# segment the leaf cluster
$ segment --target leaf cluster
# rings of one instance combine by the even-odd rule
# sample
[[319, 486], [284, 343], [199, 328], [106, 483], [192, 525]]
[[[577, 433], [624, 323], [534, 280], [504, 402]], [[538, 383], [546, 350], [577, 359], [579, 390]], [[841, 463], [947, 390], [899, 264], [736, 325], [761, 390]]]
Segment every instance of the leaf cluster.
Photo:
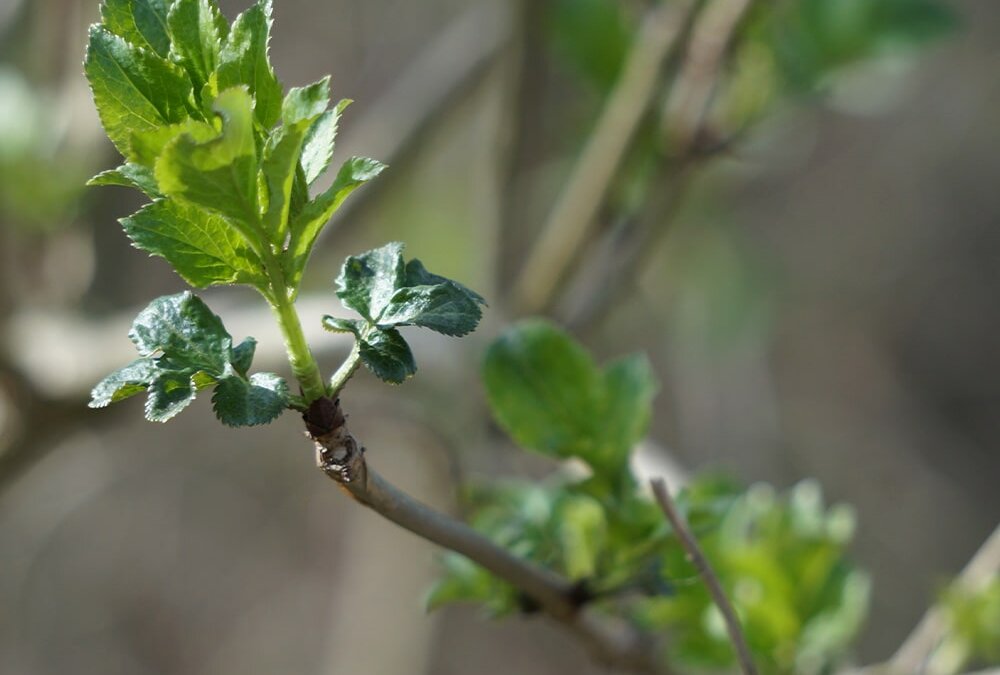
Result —
[[377, 175], [385, 167], [372, 159], [351, 158], [342, 165], [329, 189], [310, 196], [310, 186], [325, 172], [331, 160], [340, 117], [349, 100], [330, 105], [329, 78], [285, 92], [269, 61], [268, 48], [272, 18], [271, 0], [259, 0], [229, 24], [213, 0], [104, 0], [101, 23], [91, 26], [85, 70], [104, 129], [126, 161], [119, 167], [96, 176], [90, 184], [131, 186], [144, 192], [153, 202], [121, 222], [135, 247], [165, 259], [190, 285], [199, 288], [220, 284], [248, 284], [270, 297], [280, 294], [295, 298], [307, 259], [324, 224], [352, 190]]
[[481, 305], [486, 303], [482, 297], [459, 283], [429, 272], [418, 259], [405, 261], [402, 254], [405, 245], [394, 241], [380, 248], [347, 258], [336, 281], [337, 293], [343, 304], [360, 315], [359, 320], [324, 316], [323, 325], [328, 331], [352, 333], [355, 337], [362, 363], [379, 378], [390, 383], [400, 383], [415, 373], [416, 365], [410, 348], [397, 328], [404, 326], [421, 326], [451, 336], [463, 336], [475, 329], [482, 315]]
[[139, 314], [133, 323], [129, 336], [141, 357], [106, 377], [92, 391], [91, 407], [99, 408], [143, 392], [148, 392], [145, 408], [146, 419], [165, 423], [191, 403], [199, 390], [214, 386], [213, 407], [219, 419], [228, 426], [245, 426], [267, 424], [280, 415], [289, 402], [288, 386], [282, 378], [272, 373], [248, 374], [257, 342], [251, 337], [236, 345], [218, 317], [198, 298], [189, 292], [158, 298]]
[[[471, 524], [507, 549], [583, 583], [599, 605], [624, 606], [630, 619], [656, 634], [670, 634], [668, 652], [673, 661], [695, 667], [723, 668], [734, 662], [724, 624], [697, 573], [657, 507], [635, 480], [629, 466], [631, 451], [646, 431], [656, 384], [645, 359], [635, 356], [614, 360], [602, 368], [566, 334], [547, 322], [525, 321], [512, 327], [487, 350], [482, 376], [494, 417], [520, 446], [558, 460], [583, 460], [593, 471], [586, 479], [557, 474], [543, 484], [501, 483], [470, 490]], [[707, 475], [694, 480], [677, 496], [679, 505], [738, 611], [756, 660], [769, 672], [821, 673], [841, 657], [866, 615], [869, 579], [847, 562], [845, 551], [853, 533], [853, 514], [844, 507], [825, 508], [817, 485], [806, 481], [780, 497], [765, 485], [744, 490], [724, 478]], [[494, 616], [516, 611], [520, 605], [516, 591], [464, 558], [450, 554], [444, 558], [445, 573], [427, 597], [431, 608], [455, 601], [477, 602]]]

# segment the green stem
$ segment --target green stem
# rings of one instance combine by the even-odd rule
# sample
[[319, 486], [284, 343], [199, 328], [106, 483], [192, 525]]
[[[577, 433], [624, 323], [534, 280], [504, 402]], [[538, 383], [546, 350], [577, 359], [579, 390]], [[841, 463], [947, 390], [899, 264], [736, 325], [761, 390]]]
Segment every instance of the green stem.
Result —
[[361, 362], [359, 342], [355, 341], [351, 351], [348, 356], [338, 369], [332, 376], [329, 383], [329, 389], [331, 398], [336, 398], [340, 391], [357, 370]]
[[289, 295], [285, 279], [277, 259], [271, 251], [265, 251], [264, 258], [265, 267], [271, 286], [271, 292], [267, 298], [275, 315], [283, 335], [286, 349], [293, 374], [300, 384], [305, 402], [309, 403], [328, 395], [321, 372], [305, 338], [299, 316]]

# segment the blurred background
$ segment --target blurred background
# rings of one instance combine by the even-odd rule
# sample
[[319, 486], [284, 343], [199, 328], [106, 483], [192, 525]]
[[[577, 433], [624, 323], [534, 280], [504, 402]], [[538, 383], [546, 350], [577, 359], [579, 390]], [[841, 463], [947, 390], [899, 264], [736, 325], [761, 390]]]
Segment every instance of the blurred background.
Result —
[[[477, 372], [483, 348], [507, 321], [527, 311], [546, 314], [567, 326], [601, 359], [646, 350], [662, 383], [645, 457], [690, 471], [720, 467], [747, 484], [764, 480], [782, 488], [814, 476], [830, 502], [848, 502], [858, 511], [855, 559], [873, 575], [872, 611], [856, 652], [859, 663], [887, 658], [1000, 517], [1000, 312], [1000, 6], [993, 0], [943, 4], [922, 0], [785, 0], [779, 3], [716, 2], [712, 22], [683, 27], [692, 49], [658, 53], [646, 89], [628, 90], [636, 53], [655, 54], [654, 3], [637, 0], [326, 0], [276, 0], [272, 59], [286, 88], [332, 74], [334, 95], [357, 101], [346, 113], [334, 160], [361, 153], [387, 162], [391, 169], [343, 208], [319, 245], [300, 305], [307, 325], [340, 310], [331, 283], [344, 257], [392, 240], [407, 241], [407, 254], [481, 292], [491, 303], [485, 325], [467, 341], [412, 334], [419, 376], [395, 389], [362, 372], [344, 397], [354, 430], [381, 472], [442, 509], [454, 509], [457, 483], [472, 476], [531, 475], [545, 465], [513, 449], [490, 427]], [[568, 636], [538, 619], [480, 620], [471, 608], [424, 613], [420, 601], [436, 570], [433, 547], [357, 508], [320, 474], [293, 413], [261, 431], [223, 429], [203, 399], [165, 429], [142, 420], [139, 399], [99, 412], [85, 407], [91, 385], [132, 357], [126, 334], [133, 315], [152, 298], [185, 287], [164, 262], [132, 249], [116, 222], [143, 202], [122, 188], [83, 188], [86, 178], [119, 162], [97, 121], [81, 66], [88, 24], [99, 18], [97, 0], [0, 0], [0, 672], [12, 675], [154, 673], [333, 673], [598, 672]], [[640, 112], [570, 265], [550, 293], [525, 278], [567, 187], [584, 165], [606, 106], [630, 104]], [[283, 373], [281, 345], [265, 305], [246, 289], [214, 289], [203, 294], [237, 339], [254, 334], [264, 364]], [[316, 329], [317, 350], [325, 367], [334, 368], [348, 345]], [[230, 20], [245, 7], [241, 0], [222, 0]]]

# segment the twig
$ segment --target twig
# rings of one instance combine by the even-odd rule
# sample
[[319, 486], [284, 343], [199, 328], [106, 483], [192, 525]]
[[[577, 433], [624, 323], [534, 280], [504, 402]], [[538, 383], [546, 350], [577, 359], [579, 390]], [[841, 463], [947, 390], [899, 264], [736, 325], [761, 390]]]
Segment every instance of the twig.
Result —
[[533, 313], [548, 307], [563, 278], [585, 244], [598, 210], [628, 146], [652, 99], [663, 63], [682, 32], [694, 3], [685, 1], [657, 4], [646, 16], [618, 81], [569, 179], [524, 266], [512, 293], [513, 305], [519, 313]]
[[756, 675], [757, 671], [751, 656], [735, 612], [724, 592], [718, 579], [677, 510], [663, 480], [658, 478], [652, 480], [651, 484], [655, 497], [690, 559], [705, 583], [716, 605], [723, 615], [729, 636], [744, 675]]
[[[909, 674], [921, 672], [925, 664], [947, 633], [948, 625], [942, 610], [936, 606], [932, 606], [885, 666], [884, 671], [888, 673]], [[1000, 570], [1000, 524], [984, 542], [957, 578], [955, 584], [966, 591], [975, 592], [982, 590]]]
[[550, 571], [511, 554], [465, 524], [444, 515], [417, 501], [386, 480], [367, 464], [363, 450], [347, 430], [346, 421], [338, 402], [319, 398], [304, 416], [310, 437], [315, 441], [318, 466], [355, 500], [412, 533], [452, 551], [462, 554], [521, 591], [533, 600], [548, 614], [565, 625], [591, 647], [595, 657], [605, 663], [640, 673], [660, 673], [651, 654], [639, 636], [625, 627], [610, 626], [583, 608], [589, 598], [581, 587]]

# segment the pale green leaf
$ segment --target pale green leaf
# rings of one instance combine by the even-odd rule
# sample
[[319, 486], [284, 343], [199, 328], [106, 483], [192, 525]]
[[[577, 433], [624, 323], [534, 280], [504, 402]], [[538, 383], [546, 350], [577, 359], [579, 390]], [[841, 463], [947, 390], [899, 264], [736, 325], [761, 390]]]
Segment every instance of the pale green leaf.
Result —
[[167, 18], [172, 44], [172, 51], [176, 59], [187, 71], [194, 86], [194, 92], [200, 97], [209, 77], [217, 69], [221, 45], [228, 35], [229, 26], [214, 0], [174, 0]]
[[166, 146], [173, 140], [185, 133], [197, 142], [205, 142], [215, 138], [219, 135], [219, 130], [209, 123], [199, 120], [188, 118], [182, 122], [165, 126], [161, 126], [151, 130], [133, 132], [129, 139], [129, 156], [133, 162], [153, 170], [156, 163]]
[[200, 142], [186, 134], [178, 136], [165, 147], [156, 165], [156, 177], [162, 191], [169, 196], [217, 213], [230, 219], [249, 241], [259, 246], [260, 228], [257, 195], [258, 185], [256, 148], [253, 129], [250, 96], [244, 88], [233, 88], [222, 92], [215, 101], [214, 107], [223, 118], [222, 134], [210, 141]]
[[311, 185], [326, 169], [330, 162], [333, 152], [340, 119], [342, 112], [352, 101], [345, 99], [340, 101], [334, 109], [324, 112], [312, 125], [307, 134], [302, 153], [300, 163], [303, 170], [306, 184]]
[[157, 200], [129, 217], [121, 220], [126, 233], [137, 248], [165, 259], [190, 285], [201, 288], [219, 284], [246, 284], [260, 288], [266, 287], [266, 280], [261, 271], [263, 266], [259, 258], [246, 244], [243, 238], [225, 219], [197, 207], [183, 204], [173, 200]]
[[129, 143], [132, 132], [152, 131], [162, 126], [180, 122], [188, 118], [193, 107], [191, 84], [182, 68], [151, 52], [130, 45], [122, 38], [99, 26], [91, 26], [89, 43], [84, 67], [102, 123], [110, 139], [122, 154], [129, 158]]
[[261, 127], [268, 131], [277, 122], [281, 114], [282, 98], [282, 87], [271, 66], [268, 55], [268, 45], [272, 20], [272, 5], [270, 0], [258, 0], [258, 2], [237, 17], [220, 52], [216, 86], [218, 91], [223, 91], [231, 87], [245, 85], [254, 98], [254, 115]]
[[293, 87], [285, 97], [282, 106], [282, 120], [285, 125], [293, 125], [305, 121], [310, 123], [325, 111], [329, 104], [330, 92], [330, 76], [326, 76], [321, 80], [305, 87]]
[[168, 0], [105, 0], [101, 8], [103, 24], [110, 31], [133, 45], [150, 49], [165, 58], [168, 54], [170, 45], [167, 28]]
[[320, 231], [340, 205], [356, 188], [380, 174], [387, 167], [374, 159], [354, 157], [345, 162], [330, 188], [305, 206], [292, 222], [290, 229], [290, 242], [285, 254], [284, 263], [289, 284], [293, 289], [297, 289], [305, 266]]
[[161, 197], [152, 169], [142, 165], [128, 162], [115, 169], [105, 171], [93, 177], [87, 182], [87, 186], [106, 186], [110, 185], [128, 187], [140, 190], [151, 198]]

